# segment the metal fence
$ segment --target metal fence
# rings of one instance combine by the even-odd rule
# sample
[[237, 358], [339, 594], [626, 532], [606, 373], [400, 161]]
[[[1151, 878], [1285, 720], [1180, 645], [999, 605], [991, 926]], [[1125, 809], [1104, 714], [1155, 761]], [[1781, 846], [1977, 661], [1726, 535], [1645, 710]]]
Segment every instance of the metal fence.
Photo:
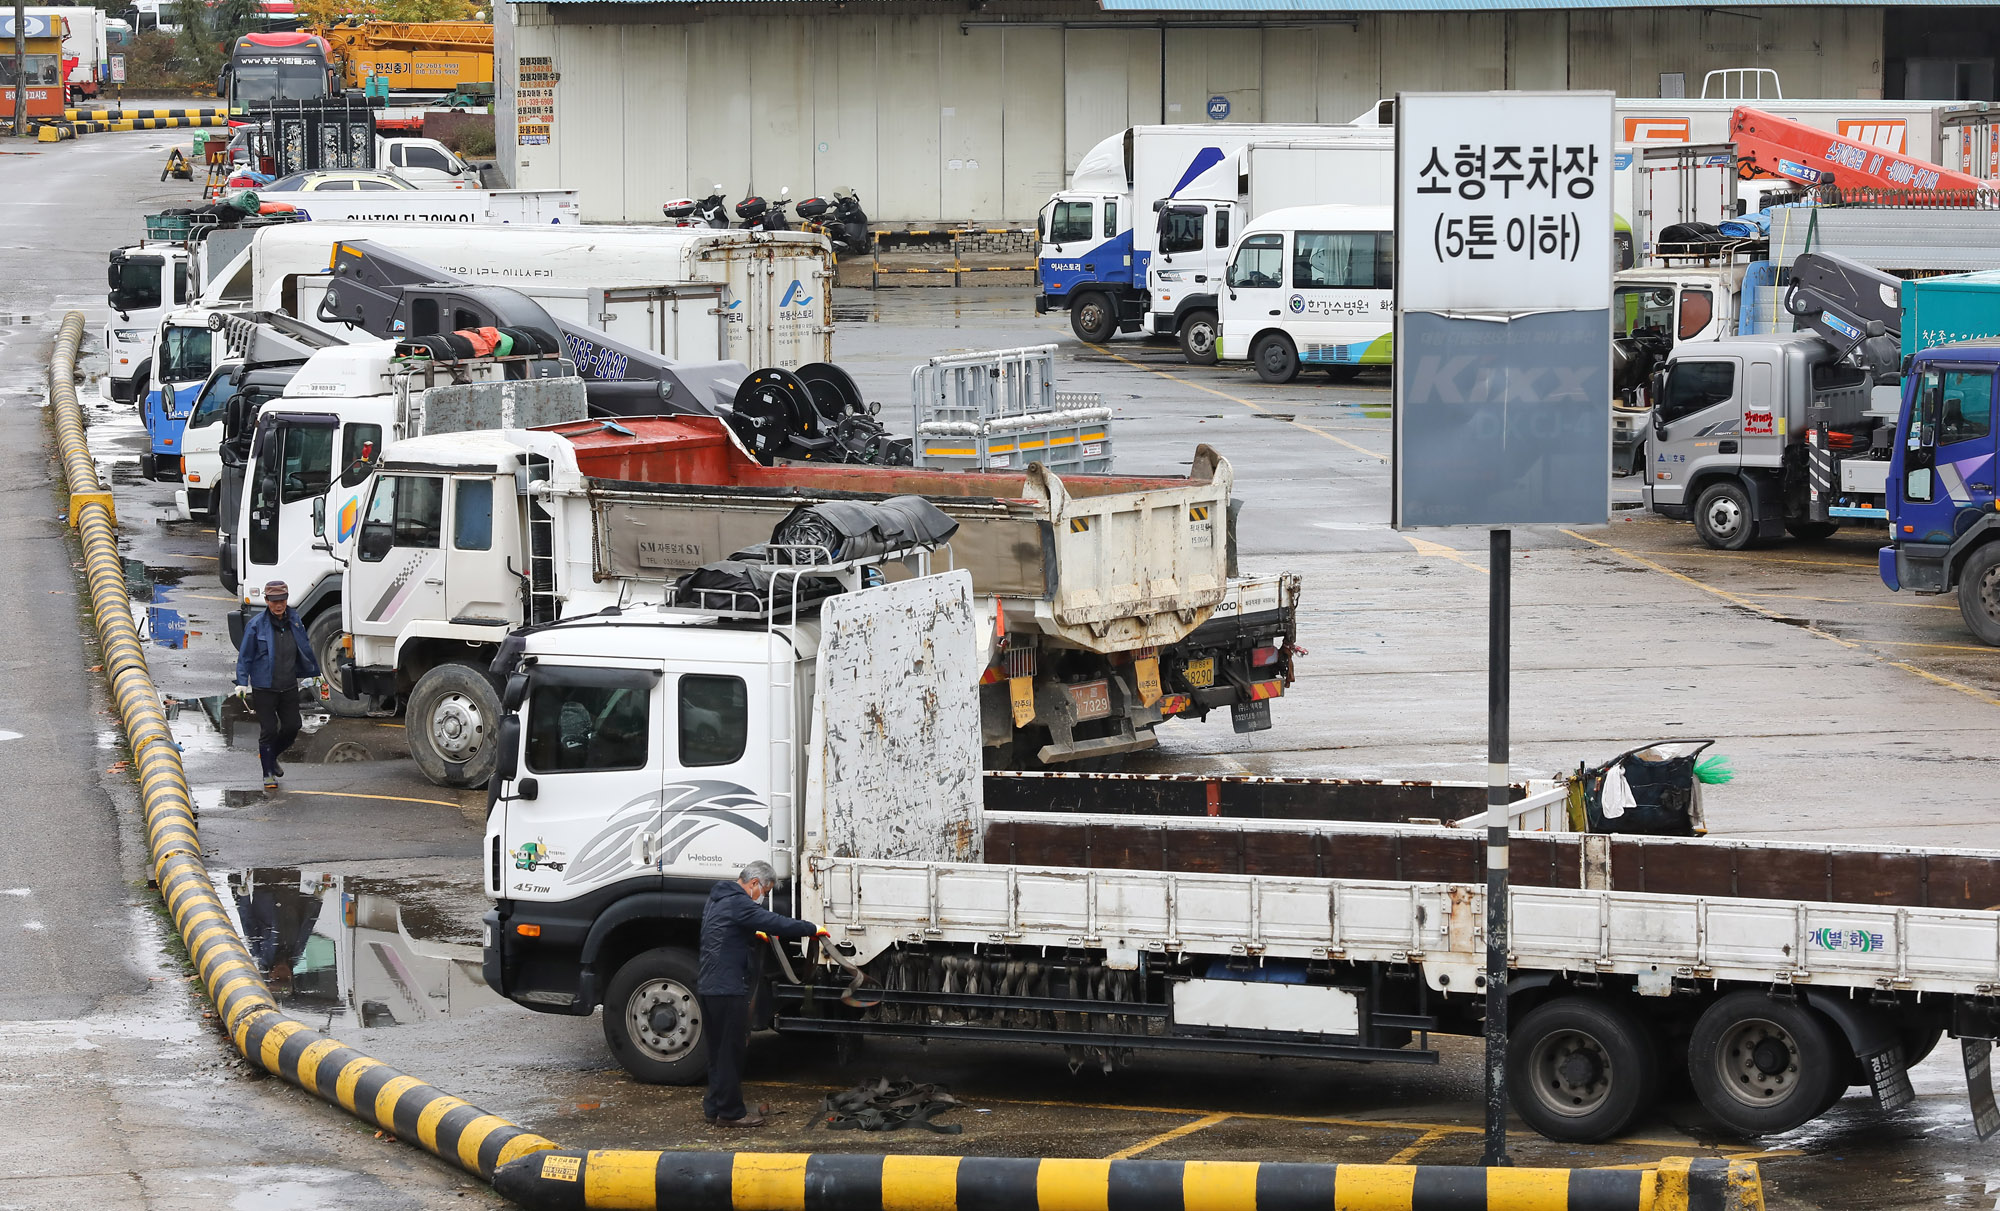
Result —
[[1112, 468], [1111, 413], [1097, 393], [1057, 391], [1054, 372], [1054, 344], [937, 357], [911, 371], [915, 466], [951, 469], [991, 470], [1023, 467], [1036, 461], [1062, 473], [1104, 473]]

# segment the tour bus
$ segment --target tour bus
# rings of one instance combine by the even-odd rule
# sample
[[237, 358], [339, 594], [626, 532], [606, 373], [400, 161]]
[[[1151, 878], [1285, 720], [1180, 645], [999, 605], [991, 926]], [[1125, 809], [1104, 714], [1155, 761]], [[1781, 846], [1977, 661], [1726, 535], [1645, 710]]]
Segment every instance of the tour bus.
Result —
[[1277, 209], [1246, 225], [1237, 239], [1225, 278], [1217, 346], [1220, 361], [1250, 361], [1264, 382], [1290, 382], [1304, 365], [1324, 368], [1335, 381], [1349, 381], [1365, 367], [1390, 365], [1393, 325], [1394, 218], [1392, 206], [1319, 205]]

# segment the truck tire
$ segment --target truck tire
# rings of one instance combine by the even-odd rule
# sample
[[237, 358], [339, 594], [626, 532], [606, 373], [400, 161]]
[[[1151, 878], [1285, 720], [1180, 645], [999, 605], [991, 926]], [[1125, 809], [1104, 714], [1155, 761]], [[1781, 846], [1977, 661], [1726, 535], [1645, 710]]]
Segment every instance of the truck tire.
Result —
[[1282, 333], [1267, 333], [1256, 341], [1251, 352], [1251, 360], [1261, 381], [1273, 384], [1290, 383], [1299, 373], [1300, 365], [1295, 346], [1289, 337]]
[[498, 692], [484, 673], [469, 664], [454, 662], [435, 666], [420, 679], [408, 699], [405, 723], [412, 756], [425, 776], [436, 785], [461, 788], [485, 785], [496, 766], [498, 725], [502, 712]]
[[1982, 642], [1994, 646], [2000, 646], [2000, 541], [1990, 541], [1974, 550], [1958, 572], [1958, 598], [1962, 615], [1968, 629]]
[[337, 603], [318, 614], [307, 627], [308, 640], [329, 690], [325, 703], [331, 714], [340, 717], [352, 718], [365, 716], [373, 704], [367, 699], [351, 699], [342, 694], [337, 673], [338, 663], [344, 655], [341, 611]]
[[603, 1029], [607, 1043], [617, 1061], [635, 1080], [651, 1084], [693, 1084], [705, 1079], [707, 1058], [703, 1047], [701, 1009], [695, 992], [699, 966], [694, 954], [681, 948], [657, 948], [637, 954], [618, 969], [607, 988], [603, 1011]]
[[1786, 532], [1798, 541], [1815, 542], [1822, 541], [1832, 536], [1840, 528], [1837, 522], [1790, 521], [1785, 523]]
[[1703, 489], [1692, 514], [1697, 536], [1704, 545], [1716, 550], [1741, 551], [1749, 547], [1756, 528], [1749, 497], [1742, 485], [1734, 481], [1722, 481]]
[[1843, 1091], [1852, 1061], [1835, 1027], [1802, 1004], [1747, 990], [1730, 993], [1712, 1004], [1695, 1023], [1689, 1045], [1689, 1070], [1695, 1092], [1705, 1108], [1732, 1131], [1748, 1137], [1789, 1131], [1818, 1116]]
[[1216, 364], [1218, 359], [1217, 344], [1218, 317], [1215, 311], [1203, 309], [1190, 312], [1182, 321], [1179, 332], [1179, 345], [1188, 364], [1207, 366]]
[[1614, 1002], [1568, 995], [1537, 1005], [1512, 1032], [1507, 1058], [1510, 1099], [1525, 1123], [1546, 1137], [1564, 1142], [1595, 1143], [1622, 1133], [1654, 1102], [1659, 1081], [1656, 1046], [1638, 1017]]
[[1073, 331], [1078, 338], [1087, 343], [1103, 343], [1111, 339], [1118, 327], [1118, 317], [1114, 302], [1106, 295], [1099, 292], [1088, 292], [1076, 299], [1071, 310], [1071, 320]]

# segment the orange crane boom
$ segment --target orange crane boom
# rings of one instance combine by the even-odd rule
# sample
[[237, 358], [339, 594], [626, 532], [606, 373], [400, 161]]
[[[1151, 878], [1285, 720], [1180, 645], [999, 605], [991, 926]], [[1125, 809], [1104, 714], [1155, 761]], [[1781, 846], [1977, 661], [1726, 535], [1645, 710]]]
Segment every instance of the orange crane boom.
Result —
[[[1731, 135], [1740, 165], [1754, 169], [1758, 175], [1788, 179], [1810, 185], [1830, 184], [1842, 188], [1880, 189], [1893, 196], [1899, 193], [1952, 194], [1968, 190], [1974, 197], [1993, 188], [1991, 183], [1971, 175], [1889, 151], [1812, 126], [1748, 107], [1738, 107], [1732, 114]], [[1934, 201], [1950, 202], [1949, 196]]]

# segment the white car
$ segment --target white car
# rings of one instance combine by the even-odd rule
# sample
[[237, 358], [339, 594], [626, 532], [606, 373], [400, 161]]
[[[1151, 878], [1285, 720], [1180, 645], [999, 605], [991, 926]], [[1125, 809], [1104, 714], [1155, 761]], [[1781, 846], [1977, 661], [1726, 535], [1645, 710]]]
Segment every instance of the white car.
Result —
[[391, 172], [354, 170], [316, 170], [291, 174], [260, 186], [248, 186], [260, 194], [290, 193], [295, 192], [416, 191], [419, 187]]

